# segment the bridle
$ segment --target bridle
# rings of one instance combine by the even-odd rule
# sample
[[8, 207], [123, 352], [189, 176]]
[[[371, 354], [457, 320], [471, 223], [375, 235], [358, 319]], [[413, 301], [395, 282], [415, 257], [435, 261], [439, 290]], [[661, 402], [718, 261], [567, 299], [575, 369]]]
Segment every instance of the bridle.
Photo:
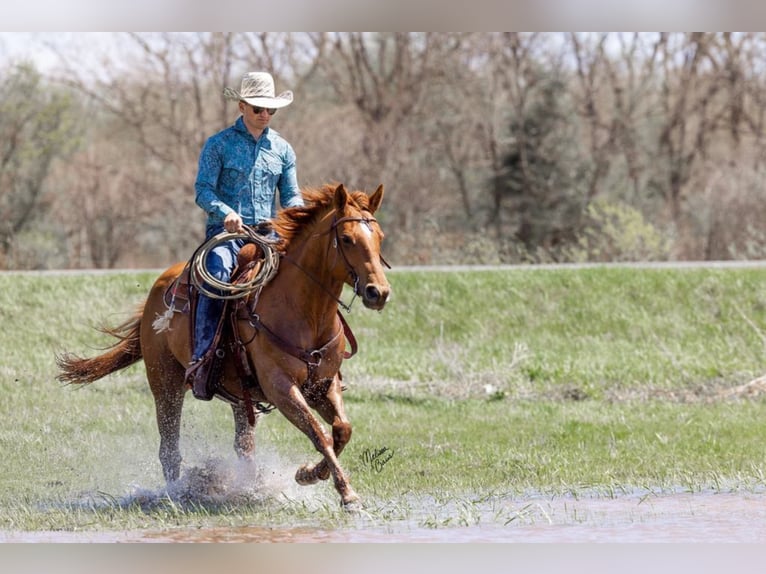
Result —
[[[349, 277], [353, 278], [353, 296], [350, 303], [347, 304], [337, 297], [318, 279], [295, 261], [287, 254], [282, 254], [282, 258], [296, 267], [319, 286], [322, 290], [332, 298], [347, 312], [351, 312], [351, 307], [356, 298], [360, 294], [359, 285], [359, 275], [349, 261], [343, 247], [343, 242], [340, 236], [339, 227], [342, 223], [350, 222], [354, 222], [367, 225], [369, 227], [371, 223], [378, 223], [374, 217], [362, 217], [346, 216], [338, 218], [334, 215], [332, 224], [328, 230], [318, 234], [320, 236], [325, 234], [334, 233], [335, 236], [331, 244], [341, 255]], [[382, 264], [390, 269], [391, 267], [381, 254], [379, 256]], [[328, 244], [328, 251], [330, 247]]]

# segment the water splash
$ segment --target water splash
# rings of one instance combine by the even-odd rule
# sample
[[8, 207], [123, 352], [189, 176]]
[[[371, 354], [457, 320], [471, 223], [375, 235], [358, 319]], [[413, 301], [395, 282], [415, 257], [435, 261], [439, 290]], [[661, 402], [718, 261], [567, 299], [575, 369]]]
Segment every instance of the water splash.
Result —
[[296, 505], [308, 510], [315, 510], [327, 506], [334, 492], [330, 483], [328, 492], [321, 485], [305, 487], [294, 482], [294, 473], [300, 463], [286, 460], [275, 453], [261, 450], [256, 460], [251, 462], [222, 457], [211, 457], [182, 466], [180, 478], [167, 486], [155, 488], [132, 484], [125, 495], [115, 495], [99, 490], [80, 493], [72, 500], [54, 506], [93, 511], [139, 508], [145, 512], [172, 509], [180, 511], [192, 511], [205, 510], [213, 512], [236, 506], [255, 506], [259, 507]]

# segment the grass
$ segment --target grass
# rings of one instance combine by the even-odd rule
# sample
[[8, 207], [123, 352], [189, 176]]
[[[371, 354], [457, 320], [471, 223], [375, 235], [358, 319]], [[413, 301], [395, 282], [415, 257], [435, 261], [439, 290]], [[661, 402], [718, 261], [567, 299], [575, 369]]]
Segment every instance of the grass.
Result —
[[[367, 517], [377, 524], [413, 518], [423, 526], [462, 525], [485, 520], [486, 503], [530, 494], [615, 496], [632, 492], [760, 490], [764, 483], [766, 408], [757, 379], [763, 374], [766, 319], [765, 269], [648, 269], [606, 267], [602, 268], [390, 273], [395, 297], [383, 313], [368, 312], [357, 303], [349, 319], [361, 349], [343, 368], [348, 409], [355, 433], [341, 460], [367, 504]], [[297, 465], [316, 458], [307, 439], [277, 414], [267, 415], [257, 428], [263, 489], [235, 486], [226, 492], [165, 494], [159, 465], [153, 402], [140, 365], [84, 388], [63, 387], [55, 381], [55, 353], [65, 350], [88, 354], [108, 343], [92, 326], [122, 321], [144, 297], [156, 275], [147, 271], [92, 275], [0, 274], [0, 349], [0, 448], [4, 467], [0, 480], [0, 530], [157, 530], [246, 525], [344, 527], [350, 519], [339, 512], [331, 483], [301, 489], [291, 481]], [[232, 427], [228, 406], [220, 402], [204, 403], [186, 399], [182, 449], [191, 468], [212, 468], [224, 485], [237, 485], [238, 470], [231, 447]], [[499, 512], [495, 519], [510, 523], [525, 514], [524, 508]], [[441, 514], [423, 512], [423, 500], [447, 509]]]
[[759, 326], [766, 325], [766, 296], [761, 288], [764, 270], [668, 270], [620, 268], [597, 268], [580, 270], [486, 271], [458, 273], [423, 273], [394, 275], [395, 300], [382, 316], [368, 317], [361, 313], [353, 319], [375, 341], [364, 345], [364, 361], [351, 367], [356, 375], [425, 384], [447, 393], [446, 385], [454, 385], [457, 394], [472, 384], [478, 388], [488, 381], [513, 395], [578, 389], [597, 399], [622, 391], [688, 390], [712, 383], [724, 385], [761, 375], [765, 336]]

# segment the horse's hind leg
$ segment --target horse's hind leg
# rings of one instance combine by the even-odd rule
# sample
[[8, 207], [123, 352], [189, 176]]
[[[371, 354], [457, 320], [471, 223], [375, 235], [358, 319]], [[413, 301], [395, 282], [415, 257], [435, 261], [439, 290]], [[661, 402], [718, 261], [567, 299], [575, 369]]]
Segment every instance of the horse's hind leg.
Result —
[[[328, 391], [327, 395], [314, 405], [312, 405], [325, 421], [332, 426], [333, 448], [335, 454], [338, 458], [351, 437], [352, 427], [346, 415], [342, 397], [340, 380], [336, 376]], [[327, 480], [330, 475], [330, 469], [325, 458], [315, 465], [302, 465], [296, 473], [295, 480], [302, 485], [309, 485], [321, 480]]]
[[147, 369], [151, 389], [154, 396], [157, 422], [160, 438], [159, 458], [162, 466], [164, 478], [168, 484], [176, 481], [179, 477], [182, 458], [179, 445], [182, 408], [184, 400], [185, 388], [183, 383], [184, 371], [180, 364], [163, 370], [162, 374]]
[[234, 448], [237, 455], [241, 460], [248, 462], [252, 462], [254, 458], [255, 444], [255, 425], [257, 424], [259, 415], [256, 412], [255, 424], [251, 426], [248, 420], [247, 409], [241, 405], [232, 405], [232, 411], [234, 416], [235, 430]]
[[154, 284], [144, 306], [140, 329], [141, 349], [146, 369], [146, 374], [155, 403], [157, 423], [160, 436], [159, 456], [166, 482], [171, 483], [178, 479], [182, 459], [179, 444], [182, 411], [186, 389], [184, 380], [185, 370], [184, 364], [190, 359], [188, 316], [180, 313], [171, 313], [172, 317], [166, 329], [155, 329], [155, 320], [168, 311], [163, 299], [166, 289], [182, 271], [184, 264], [180, 263], [165, 272]]

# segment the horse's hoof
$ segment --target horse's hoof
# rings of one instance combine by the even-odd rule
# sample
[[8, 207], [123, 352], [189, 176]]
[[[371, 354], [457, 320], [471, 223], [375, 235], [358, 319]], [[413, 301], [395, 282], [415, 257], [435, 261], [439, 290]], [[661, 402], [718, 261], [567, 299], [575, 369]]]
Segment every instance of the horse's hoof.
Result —
[[361, 500], [358, 496], [356, 496], [348, 500], [342, 501], [341, 506], [343, 510], [351, 514], [359, 514], [363, 510], [363, 506]]
[[313, 471], [313, 467], [309, 467], [308, 465], [303, 465], [296, 470], [295, 478], [296, 482], [300, 485], [305, 486], [314, 484], [318, 482], [318, 480]]

